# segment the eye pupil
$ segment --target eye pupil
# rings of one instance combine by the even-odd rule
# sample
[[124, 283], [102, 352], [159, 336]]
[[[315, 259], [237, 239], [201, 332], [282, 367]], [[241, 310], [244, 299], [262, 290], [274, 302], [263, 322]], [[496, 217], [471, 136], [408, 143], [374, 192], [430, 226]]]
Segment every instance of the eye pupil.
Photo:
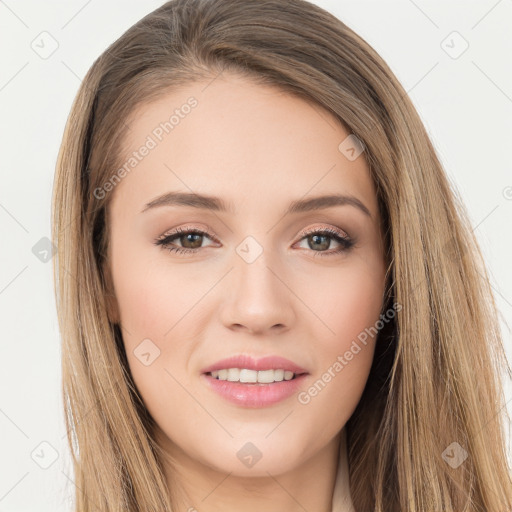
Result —
[[[307, 238], [314, 240], [313, 244], [320, 244], [320, 246], [317, 245], [316, 248], [324, 249], [328, 248], [330, 244], [328, 236], [324, 235], [316, 234], [314, 234]], [[318, 239], [324, 239], [324, 243], [319, 242]], [[307, 244], [313, 249], [312, 245], [309, 243]]]
[[[187, 247], [186, 243], [185, 245], [184, 243], [184, 247], [191, 248], [196, 248], [201, 247], [202, 240], [203, 236], [197, 233], [189, 233], [180, 237], [180, 241], [183, 246], [183, 240], [185, 240], [192, 243], [192, 247]], [[191, 240], [190, 237], [194, 238], [196, 236], [195, 240]]]

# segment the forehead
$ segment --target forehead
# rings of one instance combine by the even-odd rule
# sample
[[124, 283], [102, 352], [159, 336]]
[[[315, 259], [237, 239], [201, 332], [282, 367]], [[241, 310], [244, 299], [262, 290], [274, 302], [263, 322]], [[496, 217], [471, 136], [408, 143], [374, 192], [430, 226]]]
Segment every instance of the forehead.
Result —
[[212, 81], [194, 82], [163, 94], [158, 99], [138, 107], [126, 122], [129, 128], [124, 142], [121, 161], [128, 172], [116, 188], [113, 201], [133, 202], [140, 209], [157, 195], [172, 190], [202, 193], [225, 198], [236, 210], [254, 203], [287, 202], [306, 196], [333, 193], [349, 193], [360, 198], [376, 219], [377, 205], [373, 183], [363, 154], [350, 161], [340, 149], [350, 134], [333, 114], [311, 101], [306, 101], [275, 86], [262, 85], [238, 76], [223, 74]]

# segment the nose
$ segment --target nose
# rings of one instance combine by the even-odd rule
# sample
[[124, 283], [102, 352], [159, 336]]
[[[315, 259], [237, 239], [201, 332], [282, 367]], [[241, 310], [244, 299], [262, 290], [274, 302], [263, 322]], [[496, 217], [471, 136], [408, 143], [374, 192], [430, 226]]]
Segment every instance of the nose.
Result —
[[263, 334], [273, 332], [279, 332], [289, 329], [295, 320], [295, 314], [293, 304], [293, 294], [290, 287], [289, 280], [276, 260], [270, 261], [269, 252], [264, 250], [256, 260], [249, 263], [237, 254], [234, 255], [233, 262], [234, 267], [225, 281], [222, 295], [226, 298], [221, 308], [221, 318], [223, 325], [232, 330], [245, 331], [254, 334]]

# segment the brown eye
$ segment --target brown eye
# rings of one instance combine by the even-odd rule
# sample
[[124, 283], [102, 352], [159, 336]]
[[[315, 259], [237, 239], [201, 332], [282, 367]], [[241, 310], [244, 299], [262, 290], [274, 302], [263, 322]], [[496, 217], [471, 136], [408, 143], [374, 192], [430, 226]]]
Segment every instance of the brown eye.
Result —
[[[160, 238], [155, 241], [155, 245], [161, 246], [172, 252], [183, 253], [193, 253], [201, 249], [205, 238], [212, 239], [212, 236], [205, 232], [195, 229], [188, 229], [178, 228], [172, 233]], [[176, 245], [176, 240], [181, 245]]]
[[203, 235], [194, 232], [184, 235], [180, 235], [178, 239], [184, 248], [188, 248], [193, 249], [199, 248], [202, 244], [203, 239]]

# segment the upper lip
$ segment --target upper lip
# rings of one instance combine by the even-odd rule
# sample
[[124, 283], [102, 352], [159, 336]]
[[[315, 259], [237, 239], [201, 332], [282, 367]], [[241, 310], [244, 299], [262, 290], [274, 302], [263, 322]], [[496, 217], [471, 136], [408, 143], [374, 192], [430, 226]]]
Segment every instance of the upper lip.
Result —
[[278, 356], [268, 356], [256, 359], [248, 355], [239, 355], [220, 360], [213, 364], [202, 369], [202, 373], [207, 373], [223, 369], [235, 368], [255, 370], [257, 371], [273, 369], [283, 369], [286, 371], [291, 371], [296, 375], [304, 373], [307, 373], [307, 371], [288, 359]]

